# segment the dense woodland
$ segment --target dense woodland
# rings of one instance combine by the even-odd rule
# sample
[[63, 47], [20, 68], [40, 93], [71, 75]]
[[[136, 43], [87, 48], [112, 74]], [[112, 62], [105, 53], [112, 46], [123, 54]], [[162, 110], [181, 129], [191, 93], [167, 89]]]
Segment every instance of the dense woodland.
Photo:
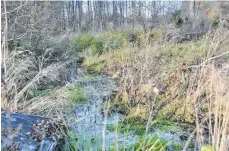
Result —
[[229, 147], [229, 62], [229, 2], [184, 1], [92, 1], [1, 1], [1, 116], [2, 120], [1, 135], [2, 150], [11, 151], [18, 150], [29, 151], [36, 150], [53, 151], [57, 150], [72, 151], [108, 150], [133, 151], [227, 151]]
[[[6, 6], [2, 5], [2, 11], [6, 12], [8, 14], [7, 17], [9, 27], [8, 28], [12, 34], [16, 32], [18, 37], [19, 34], [25, 33], [25, 31], [31, 32], [35, 32], [41, 30], [46, 30], [46, 32], [50, 32], [53, 34], [58, 34], [63, 31], [72, 32], [87, 32], [91, 31], [96, 32], [106, 31], [110, 29], [127, 28], [134, 28], [139, 26], [143, 26], [145, 28], [152, 28], [159, 23], [158, 17], [166, 14], [170, 12], [173, 12], [179, 8], [182, 2], [172, 2], [151, 1], [147, 2], [141, 1], [96, 1], [71, 1], [49, 2], [45, 1], [41, 2], [33, 2], [23, 1], [21, 2], [6, 2]], [[167, 15], [162, 18], [169, 21], [170, 18]], [[1, 19], [4, 21], [5, 17]]]

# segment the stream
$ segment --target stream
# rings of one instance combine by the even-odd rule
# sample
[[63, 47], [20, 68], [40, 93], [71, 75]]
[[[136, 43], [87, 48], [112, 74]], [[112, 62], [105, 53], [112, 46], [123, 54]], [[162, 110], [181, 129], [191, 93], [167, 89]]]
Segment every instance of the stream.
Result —
[[[67, 78], [69, 82], [65, 85], [70, 88], [76, 85], [80, 85], [85, 100], [80, 102], [74, 102], [74, 106], [68, 114], [66, 119], [70, 130], [71, 140], [66, 143], [70, 146], [76, 146], [77, 149], [81, 151], [97, 151], [103, 148], [107, 150], [120, 150], [124, 148], [126, 149], [135, 144], [138, 143], [141, 136], [139, 136], [130, 131], [125, 133], [121, 133], [117, 132], [119, 130], [109, 130], [108, 126], [112, 126], [114, 128], [123, 121], [124, 117], [122, 114], [113, 112], [108, 114], [107, 115], [105, 111], [109, 105], [110, 97], [112, 91], [116, 89], [115, 82], [107, 76], [103, 75], [99, 75], [87, 74], [87, 72], [80, 68], [76, 70], [72, 69], [69, 73], [70, 73]], [[9, 121], [11, 122], [12, 128], [16, 128], [21, 122], [22, 126], [21, 133], [14, 138], [14, 142], [19, 145], [19, 150], [28, 151], [36, 151], [39, 145], [39, 151], [55, 151], [56, 142], [51, 139], [42, 139], [41, 145], [40, 145], [29, 137], [29, 133], [33, 124], [38, 120], [43, 120], [46, 118], [39, 116], [28, 115], [18, 114], [11, 114]], [[174, 127], [167, 127], [168, 131], [162, 131], [156, 128], [152, 131], [154, 132], [149, 132], [148, 137], [156, 136], [166, 141], [166, 150], [171, 151], [182, 150], [178, 147], [184, 145], [185, 141], [182, 141], [180, 137], [184, 134], [184, 130], [182, 130], [176, 127], [176, 132], [173, 131]], [[9, 125], [7, 115], [3, 112], [1, 116], [2, 128], [6, 129]], [[2, 144], [8, 147], [10, 140], [4, 138]]]
[[70, 126], [76, 136], [78, 143], [78, 148], [84, 150], [97, 150], [102, 147], [103, 143], [105, 144], [106, 148], [118, 146], [119, 148], [124, 146], [129, 146], [134, 143], [138, 140], [138, 136], [135, 136], [130, 133], [126, 134], [117, 134], [116, 132], [112, 132], [105, 129], [107, 124], [112, 125], [116, 125], [121, 122], [123, 118], [121, 114], [117, 113], [112, 113], [105, 117], [103, 112], [104, 108], [108, 108], [104, 104], [104, 98], [109, 98], [110, 94], [115, 88], [115, 83], [105, 75], [99, 75], [86, 78], [82, 69], [78, 69], [76, 75], [73, 79], [71, 85], [75, 85], [80, 84], [83, 90], [86, 101], [77, 104], [77, 108], [76, 108], [71, 116], [75, 116], [75, 121], [70, 124]]
[[[74, 117], [74, 120], [70, 122], [70, 126], [77, 139], [77, 147], [81, 150], [101, 150], [102, 146], [108, 150], [112, 148], [127, 148], [135, 143], [139, 140], [140, 136], [134, 135], [130, 132], [124, 135], [116, 132], [107, 130], [107, 125], [116, 125], [122, 121], [124, 117], [118, 113], [114, 113], [110, 114], [105, 118], [103, 111], [106, 107], [104, 102], [104, 98], [109, 98], [112, 91], [116, 88], [114, 81], [108, 77], [104, 75], [98, 75], [89, 77], [85, 76], [84, 70], [79, 68], [78, 67], [76, 74], [72, 74], [70, 86], [72, 86], [80, 84], [83, 90], [84, 96], [87, 100], [79, 103], [78, 102], [76, 108], [70, 117]], [[174, 150], [174, 144], [182, 145], [182, 143], [179, 136], [169, 132], [164, 132], [156, 129], [154, 134], [148, 134], [151, 136], [155, 134], [164, 140], [168, 142], [167, 146], [167, 150]]]

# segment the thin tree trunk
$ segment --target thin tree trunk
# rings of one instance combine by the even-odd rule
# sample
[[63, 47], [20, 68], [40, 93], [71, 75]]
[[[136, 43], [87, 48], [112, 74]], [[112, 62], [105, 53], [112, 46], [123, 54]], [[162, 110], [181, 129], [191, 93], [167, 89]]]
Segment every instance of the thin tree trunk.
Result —
[[5, 20], [4, 32], [3, 36], [4, 34], [3, 39], [3, 46], [2, 44], [3, 48], [3, 58], [4, 72], [4, 79], [6, 79], [7, 75], [6, 58], [7, 60], [8, 54], [8, 49], [7, 36], [8, 24], [7, 15], [6, 4], [6, 0], [4, 0], [4, 8], [5, 16], [4, 14]]

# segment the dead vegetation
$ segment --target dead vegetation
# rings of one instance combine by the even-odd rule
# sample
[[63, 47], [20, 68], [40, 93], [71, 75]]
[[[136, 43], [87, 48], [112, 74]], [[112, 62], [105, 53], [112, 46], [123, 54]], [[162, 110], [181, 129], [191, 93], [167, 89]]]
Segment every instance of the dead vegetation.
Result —
[[[71, 48], [70, 40], [68, 36], [67, 36], [58, 40], [51, 38], [47, 38], [41, 41], [40, 40], [41, 46], [27, 46], [28, 39], [24, 38], [24, 45], [15, 49], [9, 53], [7, 59], [4, 60], [4, 63], [7, 68], [5, 69], [2, 65], [2, 76], [1, 80], [2, 84], [1, 86], [2, 90], [2, 96], [4, 99], [1, 108], [7, 110], [5, 109], [9, 107], [13, 112], [19, 111], [18, 107], [27, 102], [27, 92], [43, 88], [41, 86], [56, 83], [62, 84], [66, 79], [66, 75], [68, 71], [66, 68], [71, 66], [78, 60], [77, 56], [68, 55], [74, 53]], [[26, 48], [31, 49], [26, 51]], [[40, 50], [40, 52], [37, 51]]]
[[69, 62], [61, 63], [51, 64], [45, 67], [43, 67], [43, 63], [39, 63], [40, 67], [38, 70], [35, 66], [37, 65], [32, 61], [32, 56], [28, 56], [25, 58], [22, 57], [17, 55], [12, 55], [7, 61], [8, 70], [7, 71], [4, 75], [5, 76], [4, 81], [2, 80], [4, 83], [3, 88], [4, 86], [4, 90], [7, 95], [5, 101], [7, 100], [6, 104], [2, 103], [2, 108], [6, 108], [7, 106], [5, 105], [10, 104], [11, 111], [17, 111], [18, 103], [19, 101], [23, 101], [23, 97], [24, 97], [27, 90], [36, 88], [39, 84], [43, 83], [46, 81], [53, 81], [58, 79], [59, 78], [60, 70], [64, 68], [68, 63]]
[[[213, 33], [207, 34], [196, 42], [191, 41], [183, 44], [170, 44], [166, 43], [159, 45], [157, 42], [148, 44], [140, 50], [137, 48], [123, 48], [114, 52], [106, 53], [98, 57], [87, 58], [83, 64], [90, 69], [97, 68], [100, 64], [104, 64], [99, 70], [110, 74], [117, 82], [119, 87], [117, 95], [114, 99], [114, 108], [132, 118], [146, 122], [150, 112], [153, 108], [152, 119], [165, 119], [174, 120], [180, 122], [192, 123], [196, 125], [196, 140], [200, 148], [206, 146], [210, 145], [216, 150], [222, 151], [228, 149], [229, 115], [228, 113], [229, 107], [228, 98], [228, 57], [229, 53], [226, 48], [229, 45], [227, 41], [229, 34], [227, 30], [221, 28]], [[153, 99], [156, 93], [159, 94], [158, 99]], [[163, 87], [161, 93], [159, 93], [160, 87]]]
[[[29, 114], [37, 114], [49, 117], [65, 118], [65, 112], [68, 112], [67, 107], [71, 105], [68, 97], [70, 90], [73, 95], [71, 100], [84, 100], [79, 87], [75, 87], [72, 91], [65, 87], [50, 90], [50, 93], [28, 97], [30, 91], [42, 90], [49, 84], [64, 83], [67, 78], [68, 68], [72, 68], [77, 63], [78, 53], [86, 59], [82, 65], [89, 70], [107, 74], [115, 80], [118, 87], [117, 92], [112, 100], [111, 109], [122, 113], [134, 124], [138, 122], [146, 124], [146, 133], [156, 120], [170, 120], [175, 122], [192, 124], [196, 127], [188, 140], [187, 146], [193, 140], [199, 149], [203, 151], [205, 147], [210, 147], [211, 150], [224, 151], [229, 148], [228, 138], [229, 132], [229, 86], [229, 54], [228, 50], [229, 42], [229, 31], [223, 26], [228, 27], [228, 3], [220, 3], [221, 19], [218, 12], [212, 9], [214, 2], [209, 6], [201, 2], [190, 2], [182, 3], [192, 10], [186, 14], [182, 11], [183, 5], [179, 11], [175, 2], [165, 5], [160, 2], [131, 2], [131, 8], [127, 7], [128, 3], [107, 2], [107, 6], [100, 2], [96, 2], [92, 5], [88, 1], [88, 13], [84, 12], [82, 8], [84, 2], [74, 3], [67, 2], [49, 3], [14, 3], [4, 1], [2, 11], [3, 29], [2, 44], [3, 53], [1, 71], [2, 75], [1, 82], [2, 109], [11, 111]], [[112, 31], [95, 36], [91, 34], [81, 34], [74, 39], [68, 32], [73, 31], [84, 32], [95, 31], [107, 31], [111, 22], [113, 27]], [[120, 29], [132, 26], [133, 30], [141, 27], [143, 31], [136, 31], [130, 34], [129, 41], [126, 37], [130, 30], [116, 31], [118, 23]], [[101, 10], [107, 11], [112, 5], [113, 13], [105, 12], [112, 20], [103, 16], [102, 11], [94, 15], [94, 11]], [[174, 8], [174, 12], [163, 12], [171, 4]], [[86, 25], [88, 21], [83, 21], [83, 16], [89, 20], [93, 19], [92, 24]], [[65, 16], [65, 4], [71, 5]], [[13, 138], [14, 133], [3, 134], [7, 137]], [[145, 8], [152, 17], [147, 19]], [[79, 9], [78, 13], [74, 10], [75, 6]], [[160, 5], [163, 9], [155, 11]], [[65, 32], [63, 36], [54, 35]], [[43, 18], [45, 13], [52, 14]], [[153, 9], [146, 7], [149, 3]], [[35, 14], [31, 8], [37, 9]], [[116, 10], [120, 9], [120, 15]], [[126, 16], [123, 15], [126, 8]], [[153, 24], [152, 28], [147, 25]], [[86, 26], [91, 27], [86, 30]], [[54, 19], [49, 22], [50, 18]], [[172, 15], [170, 21], [169, 16]]]

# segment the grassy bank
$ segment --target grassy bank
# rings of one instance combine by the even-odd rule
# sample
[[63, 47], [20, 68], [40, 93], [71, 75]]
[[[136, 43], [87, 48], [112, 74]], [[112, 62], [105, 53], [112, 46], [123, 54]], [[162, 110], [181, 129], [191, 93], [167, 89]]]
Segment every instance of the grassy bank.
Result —
[[[115, 81], [117, 87], [114, 92], [110, 97], [110, 104], [109, 113], [118, 112], [124, 114], [124, 120], [116, 125], [107, 125], [107, 130], [119, 134], [126, 134], [130, 132], [135, 136], [139, 136], [139, 140], [133, 145], [128, 147], [124, 146], [123, 150], [165, 150], [169, 148], [169, 141], [162, 138], [154, 133], [161, 132], [175, 134], [183, 140], [182, 144], [172, 143], [172, 149], [181, 150], [184, 148], [195, 148], [194, 143], [199, 150], [213, 149], [217, 151], [223, 151], [228, 148], [227, 143], [227, 139], [229, 131], [229, 104], [228, 100], [229, 96], [228, 62], [229, 58], [228, 45], [229, 32], [222, 29], [206, 34], [198, 39], [176, 43], [169, 42], [164, 39], [165, 33], [165, 29], [157, 28], [148, 33], [136, 32], [136, 40], [134, 45], [128, 41], [128, 32], [124, 31], [117, 31], [102, 33], [98, 35], [84, 34], [62, 41], [61, 46], [54, 44], [55, 52], [45, 59], [64, 60], [58, 63], [55, 67], [53, 63], [46, 61], [42, 62], [44, 69], [31, 68], [38, 65], [37, 59], [27, 56], [30, 63], [27, 68], [20, 69], [16, 74], [12, 74], [13, 77], [19, 77], [20, 90], [18, 94], [13, 91], [9, 97], [13, 98], [18, 95], [18, 104], [15, 104], [15, 110], [22, 113], [43, 115], [50, 117], [65, 116], [66, 113], [72, 110], [76, 103], [86, 101], [81, 83], [74, 86], [65, 86], [43, 89], [40, 88], [41, 85], [48, 84], [54, 81], [66, 80], [68, 72], [65, 68], [78, 68], [74, 64], [79, 65], [79, 58], [85, 58], [81, 66], [91, 73], [80, 78], [83, 82], [94, 78], [93, 73], [106, 74]], [[27, 69], [33, 69], [35, 77], [30, 81], [27, 74]], [[70, 142], [77, 143], [73, 134], [69, 134]], [[98, 140], [99, 142], [96, 147], [102, 148], [104, 140]], [[91, 148], [92, 145], [91, 140], [87, 140], [86, 148]], [[21, 57], [14, 57], [24, 64], [26, 60]], [[113, 150], [117, 150], [118, 140], [115, 145], [110, 147]], [[66, 145], [67, 150], [76, 150], [76, 146], [72, 149]], [[13, 63], [13, 68], [18, 67]], [[65, 53], [65, 47], [69, 49]], [[83, 138], [78, 141], [84, 141]], [[17, 76], [23, 73], [22, 76]]]
[[[106, 73], [116, 81], [118, 86], [118, 91], [112, 102], [112, 110], [116, 110], [126, 115], [127, 119], [135, 125], [137, 121], [145, 124], [146, 129], [151, 126], [157, 121], [170, 120], [180, 123], [188, 123], [196, 126], [197, 132], [196, 137], [199, 147], [208, 144], [217, 150], [223, 150], [227, 148], [225, 139], [228, 134], [228, 113], [229, 109], [228, 96], [228, 77], [226, 73], [229, 58], [228, 49], [228, 31], [220, 30], [205, 35], [199, 39], [182, 43], [170, 43], [163, 40], [163, 35], [156, 35], [163, 32], [154, 31], [148, 35], [154, 35], [152, 39], [137, 47], [123, 46], [113, 51], [107, 51], [100, 55], [87, 57], [84, 63], [84, 67], [93, 71]], [[141, 35], [143, 37], [147, 37], [147, 35]], [[202, 128], [207, 126], [207, 130]]]

